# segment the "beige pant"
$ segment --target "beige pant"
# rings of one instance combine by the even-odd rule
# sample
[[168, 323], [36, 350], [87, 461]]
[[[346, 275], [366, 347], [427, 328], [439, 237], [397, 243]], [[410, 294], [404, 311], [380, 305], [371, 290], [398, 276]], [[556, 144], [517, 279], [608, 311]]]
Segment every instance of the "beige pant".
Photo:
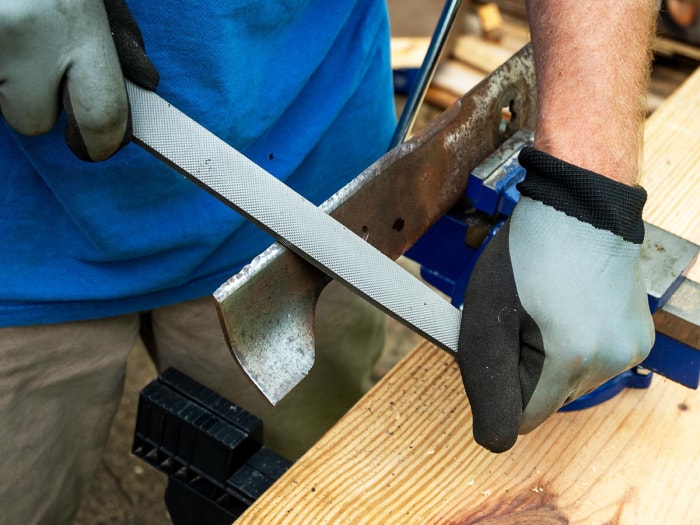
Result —
[[239, 370], [225, 345], [212, 300], [207, 298], [157, 309], [144, 316], [135, 314], [99, 320], [0, 330], [0, 523], [10, 525], [70, 523], [100, 459], [122, 394], [127, 356], [139, 337], [143, 339], [159, 370], [175, 367], [263, 419], [266, 445], [294, 460], [317, 440], [368, 388], [370, 373], [383, 348], [385, 332], [384, 315], [333, 282], [323, 295], [317, 311], [317, 361], [309, 376], [274, 409], [258, 394]]

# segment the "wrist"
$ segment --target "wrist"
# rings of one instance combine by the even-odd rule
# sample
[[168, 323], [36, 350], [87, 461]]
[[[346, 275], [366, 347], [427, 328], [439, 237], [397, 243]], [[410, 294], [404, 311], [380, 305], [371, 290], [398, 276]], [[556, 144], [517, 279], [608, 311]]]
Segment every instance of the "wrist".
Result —
[[519, 184], [518, 188], [522, 195], [541, 202], [583, 222], [590, 224], [596, 228], [609, 231], [632, 243], [641, 244], [644, 237], [644, 226], [641, 213], [647, 196], [645, 190], [638, 186], [630, 186], [569, 163], [534, 148], [524, 148], [519, 157], [521, 165], [528, 171], [525, 180]]
[[[581, 129], [574, 129], [563, 131], [558, 126], [556, 132], [548, 133], [544, 124], [538, 125], [537, 134], [533, 146], [538, 150], [576, 166], [583, 168], [629, 186], [636, 186], [640, 178], [640, 168], [642, 164], [642, 134], [639, 134], [636, 141], [622, 141], [611, 145], [602, 126], [614, 126], [607, 121], [588, 125], [583, 125]], [[598, 136], [601, 140], [586, 139], [586, 147], [578, 147], [572, 148], [571, 144], [581, 143], [582, 132], [585, 137]], [[621, 129], [616, 135], [622, 135]], [[624, 119], [625, 123], [630, 119]], [[601, 128], [596, 130], [595, 126]]]

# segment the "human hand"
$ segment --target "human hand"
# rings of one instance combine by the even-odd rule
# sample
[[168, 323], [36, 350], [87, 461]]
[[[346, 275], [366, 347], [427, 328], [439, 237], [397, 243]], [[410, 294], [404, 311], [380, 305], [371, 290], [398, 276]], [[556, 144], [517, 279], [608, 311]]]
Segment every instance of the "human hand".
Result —
[[654, 332], [644, 283], [640, 275], [639, 260], [644, 231], [641, 214], [646, 195], [643, 189], [627, 186], [568, 164], [529, 147], [519, 157], [528, 174], [519, 187], [522, 196], [510, 218], [479, 257], [467, 289], [457, 358], [474, 417], [474, 437], [478, 443], [496, 453], [513, 447], [518, 435], [532, 430], [561, 407], [643, 360], [653, 344]]
[[129, 108], [123, 75], [147, 89], [154, 90], [158, 82], [158, 73], [145, 54], [141, 33], [123, 0], [3, 0], [0, 4], [0, 112], [11, 127], [21, 134], [36, 135], [48, 132], [54, 125], [59, 115], [62, 103], [68, 115], [66, 142], [73, 152], [84, 160], [105, 160], [131, 140]]

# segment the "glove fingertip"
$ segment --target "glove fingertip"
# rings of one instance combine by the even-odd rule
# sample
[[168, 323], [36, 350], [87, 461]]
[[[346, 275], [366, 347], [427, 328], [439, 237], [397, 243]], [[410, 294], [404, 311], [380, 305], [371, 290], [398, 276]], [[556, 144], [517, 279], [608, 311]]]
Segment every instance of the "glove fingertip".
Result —
[[499, 453], [506, 452], [514, 446], [518, 437], [518, 430], [509, 428], [500, 428], [494, 429], [492, 425], [479, 425], [475, 420], [473, 431], [473, 435], [476, 442], [483, 447], [494, 453]]
[[91, 155], [90, 151], [84, 139], [74, 113], [70, 95], [66, 86], [63, 87], [63, 104], [67, 117], [67, 124], [64, 133], [64, 138], [67, 145], [73, 154], [79, 159], [86, 162], [95, 162], [105, 160], [109, 158], [124, 147], [131, 141], [132, 133], [132, 122], [130, 108], [127, 114], [127, 120], [125, 132], [120, 143], [111, 151], [98, 157]]
[[154, 65], [145, 54], [142, 48], [138, 48], [132, 41], [131, 45], [122, 45], [117, 47], [117, 51], [119, 57], [123, 75], [130, 80], [141, 87], [150, 91], [155, 91], [159, 83], [160, 79], [158, 71]]
[[146, 54], [143, 36], [137, 23], [126, 4], [123, 0], [113, 0], [105, 3], [105, 7], [112, 32], [113, 39], [124, 76], [144, 89], [155, 91], [159, 83], [160, 79], [158, 71]]
[[160, 81], [159, 73], [151, 61], [146, 58], [141, 62], [140, 62], [136, 70], [125, 76], [141, 87], [150, 91], [155, 91]]

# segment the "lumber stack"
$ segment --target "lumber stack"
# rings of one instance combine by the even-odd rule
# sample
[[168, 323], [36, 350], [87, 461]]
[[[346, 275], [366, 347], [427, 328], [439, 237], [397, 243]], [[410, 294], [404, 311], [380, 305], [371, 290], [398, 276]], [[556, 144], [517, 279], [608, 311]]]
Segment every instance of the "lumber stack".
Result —
[[[668, 56], [677, 55], [695, 60], [700, 62], [700, 48], [693, 44], [675, 37], [672, 32], [665, 30], [663, 22], [659, 26], [659, 37], [656, 42], [655, 51], [656, 53]], [[522, 24], [527, 24], [527, 15], [525, 5], [525, 0], [493, 0], [493, 3], [498, 7], [505, 17]], [[698, 0], [675, 0], [675, 4], [698, 4]], [[661, 7], [662, 13], [661, 18], [665, 20], [668, 8], [665, 4], [669, 2], [666, 0]], [[606, 16], [605, 12], [601, 11], [600, 16]], [[697, 30], [697, 22], [693, 29]]]
[[[442, 109], [449, 106], [530, 41], [527, 26], [503, 21], [498, 40], [492, 40], [473, 34], [459, 35], [452, 40], [449, 56], [442, 60], [438, 67], [425, 100]], [[430, 37], [394, 37], [391, 42], [392, 64], [393, 69], [404, 69], [419, 68], [428, 48]]]
[[[480, 17], [468, 12], [462, 16], [476, 18], [473, 23], [466, 22], [456, 28], [458, 32], [462, 25], [467, 30], [451, 39], [448, 51], [437, 70], [431, 87], [425, 100], [438, 108], [446, 108], [528, 42], [530, 34], [523, 0], [498, 0], [481, 6]], [[648, 114], [652, 113], [700, 64], [700, 47], [661, 35], [655, 40], [655, 58], [648, 95]], [[395, 69], [419, 68], [428, 47], [429, 37], [393, 37], [392, 42], [392, 64]]]

